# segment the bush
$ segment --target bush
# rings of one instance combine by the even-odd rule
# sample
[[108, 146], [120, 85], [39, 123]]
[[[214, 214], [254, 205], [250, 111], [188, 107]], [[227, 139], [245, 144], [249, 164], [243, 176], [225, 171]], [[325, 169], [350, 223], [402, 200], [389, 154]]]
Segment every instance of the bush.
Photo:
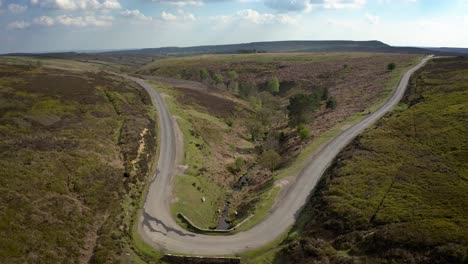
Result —
[[337, 104], [336, 101], [337, 100], [333, 97], [329, 97], [327, 101], [326, 102], [326, 107], [330, 109], [335, 109]]
[[298, 125], [297, 131], [301, 140], [303, 140], [309, 137], [310, 137], [311, 133], [310, 130], [302, 125], [300, 125], [299, 127]]
[[225, 82], [224, 81], [223, 77], [222, 75], [217, 73], [217, 74], [214, 75], [213, 79], [217, 85], [218, 84]]
[[208, 70], [204, 68], [200, 70], [200, 79], [202, 80], [206, 80], [210, 78], [210, 75], [208, 71], [206, 71]]
[[394, 63], [390, 63], [387, 65], [387, 69], [390, 71], [392, 71], [396, 68], [396, 64]]
[[268, 82], [268, 91], [273, 94], [275, 94], [279, 93], [280, 85], [278, 78], [274, 77]]
[[229, 71], [228, 74], [229, 79], [232, 81], [237, 80], [238, 78], [238, 76], [237, 72], [233, 71]]
[[290, 98], [288, 108], [289, 122], [291, 126], [298, 126], [305, 122], [311, 115], [309, 115], [319, 108], [321, 95], [317, 93], [314, 93], [309, 95], [301, 94], [297, 94]]
[[261, 166], [268, 169], [272, 171], [278, 167], [281, 162], [281, 157], [276, 151], [272, 150], [268, 150], [264, 152], [263, 152], [259, 159], [259, 162]]
[[230, 127], [232, 127], [234, 123], [234, 121], [232, 117], [227, 117], [225, 121], [226, 124]]
[[240, 157], [237, 157], [233, 163], [229, 165], [228, 165], [227, 169], [230, 173], [235, 174], [237, 174], [242, 171], [246, 164], [244, 159]]

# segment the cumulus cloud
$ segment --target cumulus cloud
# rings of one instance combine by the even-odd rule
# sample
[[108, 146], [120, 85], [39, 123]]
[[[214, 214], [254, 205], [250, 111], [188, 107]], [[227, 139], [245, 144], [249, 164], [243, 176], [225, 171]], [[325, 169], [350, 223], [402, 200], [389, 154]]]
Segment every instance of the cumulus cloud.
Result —
[[370, 23], [375, 25], [380, 23], [380, 18], [381, 17], [377, 16], [367, 13], [365, 16], [366, 20]]
[[33, 21], [34, 24], [46, 26], [51, 26], [55, 24], [55, 22], [53, 18], [48, 16], [40, 16], [42, 17], [35, 18]]
[[63, 10], [94, 10], [101, 9], [105, 10], [116, 9], [122, 8], [120, 4], [117, 0], [31, 0], [31, 4], [34, 5], [46, 8], [51, 8]]
[[[91, 16], [75, 16], [77, 17], [66, 15], [55, 16], [57, 17], [43, 16], [32, 19], [32, 24], [36, 25], [45, 26], [55, 26], [57, 25], [73, 27], [85, 27], [89, 26], [102, 27], [107, 27], [112, 25], [112, 18], [103, 16], [99, 17]], [[31, 25], [31, 23], [27, 24]]]
[[268, 24], [276, 24], [293, 25], [298, 23], [297, 18], [288, 14], [280, 13], [262, 13], [252, 9], [245, 9], [239, 11], [233, 15], [224, 15], [211, 17], [211, 19], [216, 21], [221, 24], [240, 24], [238, 23], [247, 24], [265, 25]]
[[195, 21], [196, 19], [196, 18], [193, 14], [185, 12], [182, 10], [178, 10], [178, 12], [176, 13], [172, 13], [163, 11], [161, 14], [161, 19], [165, 21]]
[[8, 5], [8, 9], [11, 13], [15, 13], [16, 14], [25, 12], [27, 10], [27, 6], [26, 5], [14, 4], [10, 4]]
[[271, 23], [290, 24], [294, 24], [297, 22], [295, 18], [286, 14], [277, 14], [265, 13], [261, 13], [255, 10], [249, 9], [244, 9], [246, 10], [242, 10], [237, 13], [237, 18], [246, 21], [256, 24], [267, 24]]
[[265, 0], [265, 4], [271, 8], [278, 10], [285, 11], [310, 11], [312, 7], [312, 5], [311, 0]]
[[127, 10], [129, 9], [125, 10], [120, 13], [123, 17], [132, 18], [143, 21], [152, 21], [152, 17], [146, 16], [143, 14], [138, 10]]
[[366, 0], [265, 0], [265, 4], [269, 7], [276, 10], [280, 11], [289, 12], [299, 11], [310, 12], [313, 8], [338, 9], [346, 9], [359, 8], [365, 5]]
[[168, 4], [173, 5], [178, 7], [193, 6], [201, 6], [203, 5], [205, 1], [199, 0], [153, 0], [153, 2], [164, 4]]
[[8, 29], [13, 30], [18, 30], [28, 28], [31, 24], [29, 22], [23, 21], [16, 21], [9, 23], [7, 26]]

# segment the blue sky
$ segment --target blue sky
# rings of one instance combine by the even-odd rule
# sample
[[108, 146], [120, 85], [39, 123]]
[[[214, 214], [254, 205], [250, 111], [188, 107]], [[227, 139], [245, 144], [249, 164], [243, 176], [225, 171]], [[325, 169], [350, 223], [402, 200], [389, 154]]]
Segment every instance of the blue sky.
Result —
[[408, 46], [437, 46], [468, 47], [468, 0], [0, 0], [0, 53], [78, 50], [89, 50], [139, 48], [170, 46], [184, 46], [282, 40], [380, 40], [391, 45]]

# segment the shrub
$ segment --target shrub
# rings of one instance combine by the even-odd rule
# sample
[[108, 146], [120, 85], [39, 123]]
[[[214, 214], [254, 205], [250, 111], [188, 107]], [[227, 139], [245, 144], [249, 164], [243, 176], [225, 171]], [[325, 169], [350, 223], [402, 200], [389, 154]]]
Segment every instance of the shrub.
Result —
[[241, 170], [242, 171], [245, 166], [245, 160], [241, 157], [237, 157], [233, 163], [229, 165], [228, 165], [227, 169], [230, 173], [234, 174], [238, 174]]
[[275, 94], [279, 93], [280, 85], [278, 78], [274, 77], [268, 82], [268, 91], [273, 94]]
[[329, 97], [327, 101], [326, 102], [326, 107], [330, 109], [335, 109], [337, 104], [336, 101], [337, 100], [333, 97]]
[[297, 131], [301, 140], [303, 140], [309, 137], [310, 137], [311, 133], [310, 130], [302, 125], [300, 125], [299, 127], [298, 125]]
[[237, 80], [238, 79], [238, 75], [237, 72], [233, 71], [229, 71], [228, 74], [229, 79], [233, 81], [233, 80]]
[[259, 159], [259, 162], [263, 167], [268, 169], [272, 171], [278, 167], [281, 161], [281, 157], [276, 151], [272, 150], [268, 150], [264, 152], [263, 152]]
[[210, 78], [210, 75], [206, 68], [204, 68], [200, 70], [200, 79], [202, 80], [206, 80]]
[[230, 127], [232, 127], [234, 123], [234, 121], [232, 117], [227, 117], [225, 121], [226, 124]]
[[387, 69], [390, 71], [392, 71], [396, 68], [396, 64], [394, 63], [390, 63], [387, 65]]
[[217, 74], [214, 75], [213, 79], [217, 85], [218, 84], [225, 82], [224, 81], [224, 79], [222, 75], [217, 73]]
[[317, 110], [320, 105], [320, 95], [315, 93], [309, 95], [301, 94], [297, 94], [290, 98], [288, 108], [289, 122], [291, 126], [297, 126], [303, 123], [307, 120], [307, 114], [310, 114]]

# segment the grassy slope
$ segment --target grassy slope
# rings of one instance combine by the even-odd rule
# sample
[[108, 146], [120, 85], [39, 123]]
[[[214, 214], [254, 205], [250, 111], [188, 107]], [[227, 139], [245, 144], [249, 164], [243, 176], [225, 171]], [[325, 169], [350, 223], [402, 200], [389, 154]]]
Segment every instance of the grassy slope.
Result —
[[[132, 204], [121, 204], [122, 198], [131, 195], [138, 195], [138, 187], [145, 178], [149, 163], [152, 158], [155, 141], [154, 114], [150, 114], [148, 97], [137, 87], [117, 79], [88, 72], [79, 74], [24, 65], [27, 60], [14, 61], [18, 66], [0, 65], [0, 123], [1, 151], [0, 166], [1, 170], [0, 185], [0, 263], [49, 263], [86, 261], [93, 254], [96, 261], [116, 262], [120, 257], [122, 242], [130, 226], [125, 218], [131, 210]], [[138, 157], [138, 147], [143, 137], [146, 149]], [[76, 70], [82, 65], [67, 61], [67, 65], [76, 65]], [[139, 135], [145, 128], [149, 129], [145, 136]], [[129, 173], [129, 178], [123, 179], [124, 172]]]
[[[218, 208], [223, 208], [223, 203], [226, 197], [226, 190], [217, 186], [214, 182], [209, 180], [203, 171], [203, 168], [212, 167], [210, 156], [212, 150], [210, 142], [218, 142], [222, 141], [222, 131], [226, 132], [228, 129], [227, 125], [217, 117], [210, 115], [188, 105], [181, 106], [175, 99], [181, 94], [168, 86], [160, 84], [154, 84], [155, 88], [166, 94], [165, 100], [172, 114], [176, 116], [178, 125], [184, 137], [184, 158], [183, 163], [188, 166], [184, 173], [176, 177], [174, 189], [175, 198], [172, 210], [174, 217], [177, 218], [177, 213], [182, 213], [188, 217], [194, 223], [203, 228], [216, 226], [218, 215]], [[205, 197], [206, 201], [202, 203], [202, 197]]]
[[460, 263], [466, 259], [467, 230], [468, 184], [467, 147], [468, 81], [468, 59], [441, 59], [429, 64], [412, 79], [412, 85], [406, 98], [400, 106], [357, 139], [339, 156], [313, 197], [297, 226], [297, 231], [304, 231], [299, 238], [291, 232], [289, 240], [282, 244], [283, 250], [277, 257], [278, 262], [303, 263], [314, 261], [383, 262]]

